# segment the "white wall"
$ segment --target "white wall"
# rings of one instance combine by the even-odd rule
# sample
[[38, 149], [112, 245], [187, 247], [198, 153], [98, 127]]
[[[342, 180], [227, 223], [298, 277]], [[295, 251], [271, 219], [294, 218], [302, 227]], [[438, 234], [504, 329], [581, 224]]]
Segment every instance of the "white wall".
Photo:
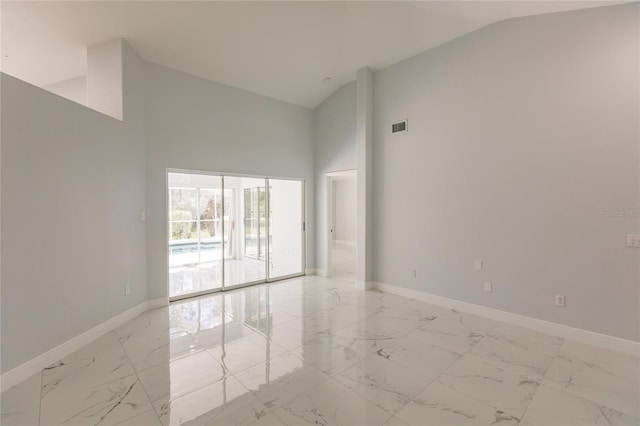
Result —
[[122, 52], [124, 44], [123, 39], [115, 39], [106, 42], [94, 45], [88, 47], [86, 52], [87, 56], [87, 105], [91, 108], [122, 121], [123, 115], [123, 73]]
[[[639, 164], [639, 16], [637, 4], [625, 5], [515, 19], [495, 24], [376, 73], [374, 91], [375, 280], [632, 340], [639, 340], [639, 250], [625, 247], [627, 233], [639, 232], [639, 217], [608, 217], [604, 212], [615, 209], [640, 211]], [[391, 122], [408, 117], [410, 132], [391, 135]], [[565, 308], [554, 307], [554, 294], [566, 295]], [[483, 293], [483, 282], [493, 282], [494, 293]], [[474, 260], [484, 261], [484, 271], [474, 271]], [[409, 270], [416, 268], [417, 278], [411, 280]]]
[[[2, 373], [7, 371], [107, 320], [147, 299], [145, 227], [139, 217], [145, 206], [145, 160], [143, 116], [143, 64], [135, 53], [126, 46], [124, 50], [125, 120], [121, 122], [4, 74], [1, 75], [2, 141], [1, 187], [2, 207], [2, 300], [1, 321]], [[124, 284], [131, 285], [131, 295], [124, 297]]]
[[327, 198], [326, 173], [348, 170], [353, 170], [357, 168], [357, 150], [355, 137], [356, 123], [356, 83], [352, 82], [343, 86], [335, 92], [314, 110], [314, 157], [316, 190], [315, 205], [316, 227], [316, 265], [318, 269], [326, 270], [326, 252], [328, 219], [327, 214]]
[[66, 80], [43, 87], [42, 88], [48, 91], [83, 105], [87, 105], [87, 80], [86, 76], [80, 76], [78, 77]]
[[[301, 178], [306, 180], [308, 201], [314, 199], [313, 154], [313, 119], [311, 110], [226, 86], [152, 64], [147, 64], [146, 71], [147, 187], [147, 230], [149, 297], [153, 298], [167, 296], [166, 265], [166, 169], [171, 168], [281, 177]], [[312, 209], [307, 209], [307, 267], [313, 267], [314, 251], [313, 230], [314, 218]]]
[[335, 241], [355, 244], [357, 227], [356, 228], [357, 208], [357, 184], [356, 175], [346, 178], [340, 178], [333, 181], [334, 186], [333, 194], [334, 198], [333, 203], [334, 208], [333, 229], [333, 237]]

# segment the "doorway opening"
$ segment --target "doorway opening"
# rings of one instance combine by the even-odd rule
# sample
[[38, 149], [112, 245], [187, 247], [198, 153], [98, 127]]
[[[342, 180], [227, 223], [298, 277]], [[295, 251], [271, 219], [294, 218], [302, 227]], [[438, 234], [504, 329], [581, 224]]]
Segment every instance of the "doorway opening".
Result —
[[167, 171], [167, 211], [168, 283], [170, 300], [176, 300], [244, 286], [304, 275], [304, 180], [200, 173], [196, 172]]
[[327, 272], [329, 276], [336, 276], [345, 278], [351, 281], [355, 281], [356, 261], [357, 207], [357, 170], [327, 173], [328, 216], [327, 221], [328, 225], [327, 244]]

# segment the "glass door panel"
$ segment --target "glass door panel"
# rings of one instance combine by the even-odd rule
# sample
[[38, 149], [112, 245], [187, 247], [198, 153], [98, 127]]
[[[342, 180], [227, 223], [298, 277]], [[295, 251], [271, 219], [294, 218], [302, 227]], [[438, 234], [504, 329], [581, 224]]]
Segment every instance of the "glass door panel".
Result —
[[172, 300], [185, 297], [199, 295], [218, 290], [303, 274], [304, 246], [303, 220], [304, 216], [304, 182], [298, 180], [255, 178], [187, 173], [169, 172], [167, 194], [168, 269], [169, 281], [169, 295]]
[[222, 283], [222, 191], [222, 178], [218, 176], [200, 174], [178, 173], [168, 173], [168, 235], [169, 296], [174, 298], [190, 294], [196, 294], [222, 288]]
[[266, 281], [266, 237], [266, 221], [265, 179], [224, 176], [225, 195], [224, 218], [225, 238], [224, 242], [225, 248], [224, 284], [225, 288], [233, 287], [238, 285]]
[[258, 214], [258, 200], [256, 188], [243, 188], [244, 196], [243, 205], [244, 255], [248, 257], [256, 258], [256, 259], [260, 257], [259, 248], [259, 243], [257, 239], [260, 233], [258, 225], [259, 221]]
[[200, 238], [200, 262], [210, 262], [221, 259], [222, 253], [222, 207], [221, 188], [216, 189], [206, 188], [200, 188], [199, 196]]
[[265, 189], [264, 187], [255, 187], [243, 188], [244, 194], [244, 203], [243, 207], [244, 213], [244, 217], [243, 221], [244, 227], [244, 248], [245, 256], [252, 257], [259, 260], [265, 260], [267, 256], [266, 243], [266, 231], [267, 227]]
[[276, 279], [303, 273], [303, 242], [304, 192], [303, 181], [295, 180], [273, 179], [268, 179], [269, 189], [268, 205], [270, 210], [269, 243], [270, 252], [269, 257], [269, 280]]

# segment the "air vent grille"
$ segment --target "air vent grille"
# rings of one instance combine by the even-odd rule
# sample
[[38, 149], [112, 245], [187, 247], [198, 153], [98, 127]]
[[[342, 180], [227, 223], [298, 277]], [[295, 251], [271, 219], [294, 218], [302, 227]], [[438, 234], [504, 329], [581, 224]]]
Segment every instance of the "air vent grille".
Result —
[[404, 121], [397, 122], [392, 124], [392, 133], [402, 132], [406, 132], [408, 130], [407, 121], [408, 120], [404, 120]]

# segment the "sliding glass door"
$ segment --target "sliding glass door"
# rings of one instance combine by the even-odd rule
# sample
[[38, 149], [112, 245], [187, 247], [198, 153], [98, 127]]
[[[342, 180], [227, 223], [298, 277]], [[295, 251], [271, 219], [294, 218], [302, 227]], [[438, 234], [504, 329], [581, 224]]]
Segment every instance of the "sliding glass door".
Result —
[[194, 174], [168, 173], [168, 225], [168, 257], [169, 293], [171, 297], [208, 292], [222, 288], [223, 284], [222, 268], [223, 258], [223, 220], [222, 209], [223, 201], [222, 178], [217, 176]]
[[304, 257], [303, 252], [304, 246], [303, 230], [304, 224], [303, 217], [303, 182], [298, 180], [271, 179], [269, 180], [268, 195], [268, 203], [270, 208], [269, 235], [269, 279], [273, 280], [303, 274], [303, 265]]
[[246, 285], [261, 283], [304, 274], [304, 182], [300, 180], [266, 178], [175, 172], [168, 172], [167, 206], [169, 295], [173, 300]]
[[[225, 251], [234, 254], [225, 259], [224, 270], [224, 287], [229, 288], [254, 283], [265, 282], [267, 278], [267, 218], [265, 193], [266, 179], [231, 176], [223, 176], [225, 188], [233, 188], [234, 192], [242, 194], [238, 203], [225, 204], [225, 215], [230, 218], [230, 228], [227, 234], [229, 238], [225, 243]], [[241, 248], [234, 251], [233, 246]]]

